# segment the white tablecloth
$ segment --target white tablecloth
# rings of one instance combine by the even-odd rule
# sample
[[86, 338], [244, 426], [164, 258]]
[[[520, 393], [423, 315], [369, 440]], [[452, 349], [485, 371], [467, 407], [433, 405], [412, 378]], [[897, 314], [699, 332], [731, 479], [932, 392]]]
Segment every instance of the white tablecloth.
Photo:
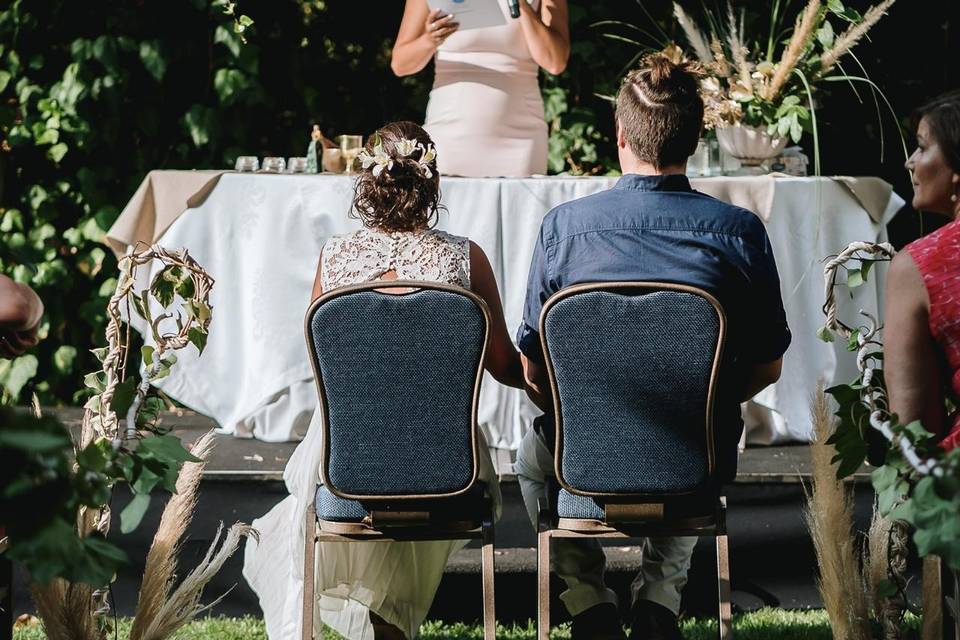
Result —
[[[172, 374], [160, 383], [165, 393], [219, 422], [225, 432], [272, 442], [301, 439], [316, 405], [316, 393], [306, 352], [303, 323], [320, 250], [327, 237], [359, 228], [358, 221], [349, 217], [353, 180], [343, 176], [227, 174], [200, 205], [179, 215], [158, 241], [168, 248], [186, 247], [217, 281], [211, 297], [214, 309], [208, 344], [201, 358], [192, 348], [183, 351]], [[857, 184], [826, 178], [760, 177], [693, 179], [694, 188], [758, 212], [765, 219], [780, 272], [783, 299], [794, 339], [785, 357], [782, 380], [761, 393], [745, 410], [751, 441], [764, 443], [810, 439], [809, 406], [818, 378], [830, 382], [853, 380], [856, 366], [840, 344], [824, 344], [814, 336], [822, 321], [822, 259], [854, 240], [885, 241], [885, 224], [902, 205], [902, 199], [879, 190], [887, 206], [871, 204]], [[486, 251], [498, 279], [508, 327], [514, 333], [521, 319], [529, 261], [542, 217], [555, 205], [611, 187], [616, 178], [444, 179], [442, 186], [445, 207], [439, 227], [474, 240]], [[491, 446], [514, 450], [537, 412], [521, 393], [499, 386], [488, 376], [484, 383], [479, 418]], [[875, 314], [880, 308], [884, 272], [877, 269], [867, 285], [857, 289], [853, 299], [841, 295], [841, 314], [853, 320], [859, 308]], [[154, 190], [162, 183], [162, 172], [153, 172]], [[153, 274], [141, 273], [144, 286]]]

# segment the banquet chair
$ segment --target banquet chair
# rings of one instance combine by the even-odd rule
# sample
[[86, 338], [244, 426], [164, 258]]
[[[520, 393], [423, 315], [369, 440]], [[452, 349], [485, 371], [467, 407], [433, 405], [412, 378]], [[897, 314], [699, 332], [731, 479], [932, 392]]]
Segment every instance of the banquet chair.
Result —
[[540, 333], [553, 402], [556, 428], [555, 469], [558, 485], [538, 506], [538, 640], [547, 640], [550, 626], [549, 593], [551, 540], [555, 538], [631, 538], [672, 536], [714, 536], [716, 541], [719, 607], [719, 638], [732, 639], [728, 549], [725, 525], [726, 507], [716, 467], [713, 406], [726, 332], [725, 314], [719, 303], [705, 291], [690, 286], [650, 282], [619, 282], [579, 284], [554, 294], [545, 304], [540, 317]]
[[307, 509], [303, 605], [303, 640], [313, 639], [316, 542], [379, 543], [391, 541], [481, 540], [484, 640], [492, 640], [495, 634], [493, 505], [479, 476], [477, 408], [490, 324], [489, 310], [482, 299], [464, 288], [436, 283], [397, 280], [371, 282], [334, 289], [318, 298], [307, 311], [305, 331], [321, 405], [324, 448], [315, 500]]

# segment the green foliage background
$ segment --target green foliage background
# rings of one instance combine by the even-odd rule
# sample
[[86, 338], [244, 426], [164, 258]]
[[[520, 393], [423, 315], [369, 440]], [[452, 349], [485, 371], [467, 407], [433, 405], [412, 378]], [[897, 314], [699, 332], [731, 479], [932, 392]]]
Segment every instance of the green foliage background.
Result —
[[[0, 392], [4, 401], [26, 400], [35, 391], [42, 403], [77, 402], [82, 373], [98, 366], [88, 350], [101, 339], [104, 306], [114, 286], [115, 259], [100, 241], [148, 170], [230, 166], [238, 154], [299, 156], [305, 149], [311, 124], [318, 122], [326, 134], [369, 132], [390, 119], [422, 120], [432, 75], [428, 70], [412, 78], [397, 79], [389, 71], [389, 52], [404, 5], [401, 1], [350, 2], [346, 0], [242, 0], [236, 10], [255, 20], [245, 46], [233, 31], [232, 20], [209, 0], [6, 0], [0, 10], [0, 270], [34, 286], [46, 302], [45, 341], [30, 355], [0, 365]], [[551, 131], [550, 170], [593, 174], [615, 168], [612, 109], [599, 95], [610, 95], [638, 52], [637, 46], [602, 34], [617, 30], [594, 23], [619, 19], [651, 31], [639, 37], [650, 47], [676, 36], [667, 0], [570, 0], [573, 53], [568, 71], [559, 77], [544, 76], [542, 84]], [[960, 67], [952, 63], [959, 48], [960, 3], [900, 1], [857, 52], [902, 115], [942, 90], [960, 85]], [[821, 131], [825, 173], [880, 175], [908, 195], [910, 186], [895, 151], [880, 159], [876, 117], [846, 90], [824, 98]], [[766, 2], [746, 0], [735, 3], [763, 13]], [[868, 3], [851, 0], [849, 4], [864, 9]], [[698, 3], [685, 3], [694, 13]]]

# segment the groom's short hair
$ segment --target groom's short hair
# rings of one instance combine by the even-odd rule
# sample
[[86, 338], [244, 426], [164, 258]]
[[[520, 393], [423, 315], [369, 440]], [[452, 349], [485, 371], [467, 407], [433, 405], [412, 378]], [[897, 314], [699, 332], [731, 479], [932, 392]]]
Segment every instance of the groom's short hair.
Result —
[[616, 116], [626, 140], [637, 158], [658, 168], [682, 163], [695, 152], [701, 132], [704, 113], [704, 104], [699, 92], [699, 84], [695, 73], [687, 63], [675, 64], [661, 54], [647, 59], [644, 66], [631, 72], [625, 77], [617, 98]]

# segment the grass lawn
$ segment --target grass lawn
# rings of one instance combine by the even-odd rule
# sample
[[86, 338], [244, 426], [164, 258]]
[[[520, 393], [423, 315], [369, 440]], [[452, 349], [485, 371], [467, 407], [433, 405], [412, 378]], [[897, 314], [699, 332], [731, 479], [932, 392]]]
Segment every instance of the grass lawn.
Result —
[[[826, 613], [822, 610], [798, 611], [787, 611], [776, 609], [765, 609], [734, 617], [734, 628], [736, 640], [833, 640]], [[209, 618], [191, 624], [178, 635], [178, 640], [267, 640], [262, 620], [253, 618]], [[482, 640], [482, 625], [446, 624], [428, 622], [421, 629], [419, 637], [424, 640]], [[690, 620], [683, 622], [684, 639], [689, 640], [713, 640], [716, 636], [716, 620]], [[532, 622], [524, 626], [501, 627], [496, 634], [499, 640], [534, 640], [536, 627]], [[46, 636], [40, 625], [16, 630], [13, 636], [14, 640], [44, 640]], [[551, 638], [569, 639], [569, 629], [566, 624], [552, 631]], [[125, 639], [129, 624], [121, 621], [119, 637]], [[328, 631], [324, 635], [324, 640], [341, 640], [338, 635]], [[908, 622], [911, 628], [918, 629], [918, 620], [912, 617]]]

